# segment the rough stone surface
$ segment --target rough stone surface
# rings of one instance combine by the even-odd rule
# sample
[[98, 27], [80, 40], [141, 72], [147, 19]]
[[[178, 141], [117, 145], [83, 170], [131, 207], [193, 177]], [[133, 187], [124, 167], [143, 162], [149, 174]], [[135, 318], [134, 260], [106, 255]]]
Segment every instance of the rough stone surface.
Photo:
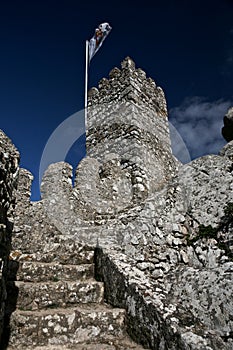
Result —
[[[97, 342], [95, 342], [83, 344], [76, 344], [60, 345], [56, 345], [36, 346], [32, 346], [28, 345], [24, 346], [25, 345], [19, 345], [16, 349], [23, 350], [25, 349], [30, 350], [66, 350], [70, 349], [81, 350], [129, 350], [141, 350], [145, 349], [141, 346], [132, 341], [128, 336], [126, 336], [121, 339], [107, 340], [106, 339], [104, 343], [102, 342], [95, 343]], [[15, 348], [9, 347], [8, 348], [9, 350], [13, 350]]]
[[99, 83], [98, 88], [93, 88], [90, 90], [88, 95], [89, 99], [88, 104], [89, 106], [101, 104], [108, 104], [112, 102], [122, 102], [129, 101], [139, 105], [147, 106], [152, 109], [166, 116], [167, 114], [167, 108], [163, 90], [159, 87], [157, 87], [153, 79], [146, 77], [146, 73], [140, 68], [136, 69], [134, 63], [130, 57], [127, 57], [121, 64], [121, 69], [114, 67], [109, 74], [109, 79], [103, 78]]
[[6, 321], [9, 326], [5, 329], [4, 340], [0, 347], [4, 349], [32, 349], [37, 348], [50, 349], [89, 349], [93, 348], [100, 349], [143, 349], [140, 345], [130, 340], [125, 329], [125, 309], [114, 308], [104, 303], [104, 286], [102, 282], [97, 282], [94, 278], [94, 250], [92, 246], [79, 242], [69, 235], [65, 236], [53, 225], [49, 223], [43, 208], [43, 203], [30, 203], [30, 187], [32, 176], [28, 171], [21, 169], [19, 177], [15, 215], [15, 224], [12, 241], [12, 250], [10, 256], [8, 276], [10, 280], [7, 285], [8, 296], [6, 308]]
[[222, 156], [227, 157], [231, 160], [233, 160], [233, 141], [230, 141], [230, 142], [226, 144], [220, 152], [219, 154]]
[[0, 341], [4, 325], [3, 323], [4, 317], [6, 296], [7, 270], [8, 258], [10, 251], [12, 227], [13, 227], [13, 211], [15, 200], [15, 190], [17, 185], [17, 181], [19, 168], [19, 154], [15, 147], [11, 142], [9, 138], [0, 130]]
[[224, 125], [222, 129], [222, 134], [226, 141], [229, 142], [233, 140], [233, 107], [232, 107], [228, 110], [227, 114], [224, 117]]
[[[125, 237], [125, 224], [139, 216], [147, 200], [153, 194], [162, 190], [178, 171], [181, 164], [172, 156], [167, 115], [165, 108], [152, 108], [148, 101], [152, 101], [156, 105], [166, 105], [164, 94], [159, 95], [155, 84], [151, 84], [151, 89], [146, 89], [147, 83], [152, 81], [141, 70], [139, 75], [132, 60], [128, 58], [122, 63], [122, 68], [116, 76], [111, 73], [109, 79], [111, 87], [107, 92], [102, 91], [103, 83], [100, 83], [100, 94], [98, 100], [91, 95], [89, 102], [88, 115], [87, 150], [88, 156], [81, 161], [76, 172], [75, 185], [72, 189], [72, 167], [68, 164], [63, 162], [50, 165], [43, 178], [41, 188], [44, 207], [52, 223], [61, 231], [76, 237], [80, 240], [93, 245], [108, 243], [121, 245]], [[128, 87], [136, 93], [138, 88], [140, 97], [137, 101], [133, 101], [127, 97]], [[150, 100], [144, 98], [144, 93], [150, 94]]]
[[30, 282], [20, 281], [8, 284], [8, 289], [10, 296], [17, 292], [17, 301], [16, 306], [21, 310], [37, 310], [50, 307], [48, 308], [71, 306], [74, 304], [99, 303], [103, 302], [104, 291], [103, 284], [90, 279], [85, 281], [64, 281], [64, 280], [57, 282], [55, 279], [53, 283], [49, 282], [32, 283]]
[[[64, 300], [70, 287], [76, 286], [75, 296], [81, 293], [80, 287], [85, 285], [83, 298], [88, 298], [88, 288], [83, 277], [92, 278], [85, 266], [95, 264], [96, 286], [101, 289], [104, 281], [106, 301], [116, 308], [125, 309], [127, 317], [123, 323], [123, 311], [114, 319], [118, 325], [124, 323], [128, 333], [136, 342], [147, 348], [159, 350], [231, 350], [233, 346], [233, 301], [232, 297], [233, 273], [233, 145], [231, 140], [218, 154], [205, 156], [183, 165], [172, 155], [164, 93], [141, 69], [137, 69], [129, 57], [122, 62], [121, 69], [115, 68], [109, 73], [109, 79], [102, 79], [98, 87], [91, 89], [89, 95], [87, 145], [88, 156], [81, 161], [76, 171], [75, 183], [72, 187], [72, 167], [64, 162], [50, 165], [44, 176], [42, 184], [42, 200], [33, 204], [29, 201], [31, 174], [21, 168], [19, 179], [11, 257], [11, 279], [16, 276], [18, 286], [24, 286], [19, 295], [19, 303], [27, 293], [31, 310], [16, 310], [11, 319], [12, 331], [11, 340], [19, 348], [42, 346], [80, 349], [128, 349], [135, 348], [123, 345], [121, 337], [126, 337], [122, 327], [112, 329], [113, 339], [107, 335], [115, 309], [109, 309], [110, 321], [104, 324], [101, 311], [99, 321], [104, 327], [99, 330], [93, 315], [93, 299], [88, 314], [80, 314], [79, 303], [60, 312], [61, 305], [69, 303], [69, 298]], [[75, 312], [74, 322], [80, 325], [71, 333], [83, 336], [83, 344], [70, 334], [68, 321]], [[52, 300], [53, 294], [60, 308], [51, 311], [43, 307]], [[53, 325], [46, 319], [49, 313], [53, 320], [58, 317], [64, 320]], [[35, 308], [34, 303], [38, 292], [41, 299]], [[23, 341], [21, 331], [31, 335]], [[97, 341], [93, 337], [96, 331], [100, 336]], [[28, 283], [35, 285], [29, 293]], [[53, 286], [48, 293], [47, 287], [52, 282]], [[80, 331], [81, 319], [85, 327]], [[61, 298], [60, 286], [65, 293]], [[51, 277], [56, 268], [55, 280]], [[81, 278], [75, 281], [75, 273]], [[17, 265], [18, 275], [14, 272]]]
[[[218, 315], [214, 320], [217, 324], [213, 325], [208, 325], [205, 318], [197, 317], [204, 314], [198, 304], [201, 302], [206, 311], [206, 318], [209, 317], [205, 301], [210, 302], [209, 297], [213, 291], [211, 289], [209, 296], [203, 295], [207, 292], [208, 284], [213, 282], [214, 270], [212, 276], [207, 270], [205, 275], [203, 272], [203, 278], [195, 288], [192, 280], [195, 275], [193, 269], [188, 270], [183, 268], [186, 273], [186, 278], [184, 290], [179, 286], [176, 288], [180, 280], [175, 280], [179, 274], [175, 275], [174, 281], [169, 280], [169, 286], [166, 279], [163, 283], [159, 283], [143, 276], [143, 272], [136, 268], [132, 268], [134, 262], [125, 255], [116, 253], [112, 250], [101, 250], [100, 248], [97, 261], [97, 270], [100, 279], [104, 280], [106, 285], [106, 298], [113, 305], [126, 308], [128, 316], [128, 333], [134, 337], [139, 338], [144, 346], [155, 349], [231, 349], [231, 343], [227, 344], [222, 338], [220, 332], [213, 331], [213, 328], [220, 328], [217, 319]], [[211, 281], [205, 281], [205, 287], [202, 292], [202, 296], [198, 295], [202, 289], [201, 284], [207, 275]], [[192, 308], [194, 303], [200, 314], [197, 316]], [[180, 291], [180, 295], [174, 295], [171, 286], [176, 291]], [[230, 296], [228, 294], [226, 303], [228, 309]], [[219, 288], [223, 294], [223, 286], [219, 285]], [[212, 298], [220, 292], [216, 290]], [[224, 314], [220, 311], [222, 317], [225, 318]], [[229, 313], [233, 309], [229, 306]], [[225, 299], [225, 294], [221, 299]], [[214, 302], [213, 304], [213, 314], [214, 312]], [[188, 291], [191, 293], [187, 296]], [[196, 271], [197, 275], [200, 271]], [[189, 304], [189, 308], [185, 306]]]
[[19, 280], [27, 282], [34, 282], [55, 281], [59, 281], [62, 279], [74, 281], [78, 280], [80, 281], [88, 279], [93, 277], [94, 273], [94, 264], [70, 265], [62, 265], [57, 262], [47, 263], [32, 261], [18, 261], [10, 260], [9, 265], [10, 269], [9, 273], [8, 278], [11, 281]]
[[16, 347], [21, 344], [25, 346], [47, 345], [76, 344], [85, 343], [106, 339], [110, 340], [117, 337], [121, 339], [124, 335], [124, 323], [125, 315], [124, 310], [110, 309], [96, 306], [95, 309], [91, 308], [71, 308], [65, 309], [47, 310], [40, 312], [21, 311], [13, 314], [11, 321], [12, 332], [11, 333], [11, 341], [14, 345]]

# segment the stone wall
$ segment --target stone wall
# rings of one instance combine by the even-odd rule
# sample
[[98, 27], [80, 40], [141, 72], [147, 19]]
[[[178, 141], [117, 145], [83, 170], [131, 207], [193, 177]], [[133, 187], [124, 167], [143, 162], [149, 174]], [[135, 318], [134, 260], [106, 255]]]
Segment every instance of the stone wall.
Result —
[[4, 323], [4, 318], [6, 294], [7, 271], [9, 252], [10, 254], [11, 242], [11, 237], [13, 225], [13, 212], [15, 201], [15, 191], [17, 183], [19, 164], [19, 153], [6, 135], [0, 130], [0, 340], [2, 334]]
[[[232, 142], [228, 143], [219, 154], [202, 157], [182, 166], [173, 155], [171, 149], [165, 98], [162, 90], [140, 69], [136, 69], [132, 59], [126, 58], [122, 63], [121, 69], [115, 68], [109, 73], [109, 79], [103, 79], [97, 88], [90, 89], [89, 98], [87, 148], [88, 156], [81, 161], [76, 171], [75, 185], [72, 187], [72, 167], [64, 162], [50, 165], [43, 178], [42, 187], [42, 201], [35, 203], [29, 201], [30, 174], [22, 170], [20, 176], [15, 231], [15, 241], [19, 247], [21, 240], [28, 236], [26, 245], [38, 261], [46, 261], [49, 252], [71, 263], [76, 250], [81, 254], [96, 247], [96, 273], [105, 283], [107, 300], [114, 305], [126, 308], [128, 316], [128, 331], [136, 340], [153, 349], [231, 350], [233, 345], [232, 287], [233, 283], [232, 241], [233, 171], [232, 163], [233, 155]], [[64, 255], [62, 249], [63, 239], [70, 240], [70, 255]], [[30, 231], [36, 236], [41, 253], [30, 242]], [[27, 250], [13, 253], [19, 256], [27, 254]]]
[[77, 169], [74, 189], [71, 180], [72, 169], [69, 164], [61, 163], [51, 165], [45, 174], [42, 185], [43, 206], [52, 223], [65, 235], [70, 235], [79, 241], [92, 246], [100, 245], [97, 256], [97, 272], [106, 285], [108, 301], [116, 306], [126, 307], [128, 314], [128, 324], [129, 332], [152, 349], [232, 349], [232, 284], [232, 227], [229, 223], [224, 225], [227, 208], [233, 203], [233, 192], [232, 143], [227, 144], [219, 155], [207, 155], [182, 166], [174, 157], [171, 151], [165, 98], [161, 88], [157, 88], [142, 70], [137, 70], [131, 59], [126, 58], [122, 64], [121, 70], [117, 68], [110, 72], [109, 79], [103, 79], [97, 88], [91, 89], [89, 97], [87, 147], [88, 157], [82, 160]]
[[[117, 252], [110, 248], [106, 249], [98, 248], [96, 251], [96, 275], [99, 280], [105, 282], [105, 295], [107, 302], [117, 307], [121, 307], [127, 309], [127, 331], [135, 341], [142, 343], [147, 348], [158, 350], [211, 350], [216, 349], [227, 350], [232, 348], [230, 342], [227, 346], [219, 333], [210, 328], [203, 322], [194, 316], [191, 309], [186, 308], [185, 302], [180, 308], [179, 303], [179, 299], [171, 300], [169, 297], [169, 289], [162, 283], [157, 283], [135, 266], [135, 261], [121, 252]], [[191, 283], [189, 279], [186, 283]]]
[[[90, 255], [92, 254], [91, 249], [78, 240], [74, 240], [72, 235], [66, 235], [53, 224], [46, 210], [47, 208], [42, 201], [34, 202], [30, 202], [31, 187], [31, 183], [33, 179], [32, 175], [28, 170], [20, 168], [18, 182], [18, 186], [16, 196], [16, 202], [14, 214], [14, 224], [12, 244], [12, 250], [10, 255], [12, 263], [16, 262], [16, 264], [21, 261], [38, 261], [43, 262], [60, 261], [65, 264], [77, 262], [78, 257], [82, 261], [88, 260]], [[54, 181], [58, 180], [54, 174]], [[66, 249], [69, 242], [69, 251]], [[53, 201], [53, 193], [51, 193], [51, 198]], [[65, 213], [67, 208], [63, 208]]]
[[139, 68], [136, 69], [134, 61], [130, 57], [126, 57], [121, 64], [121, 69], [116, 67], [111, 70], [109, 74], [109, 79], [104, 78], [99, 82], [98, 89], [94, 87], [88, 92], [88, 106], [99, 105], [115, 103], [129, 101], [145, 108], [145, 106], [150, 110], [152, 110], [156, 113], [166, 118], [167, 114], [167, 106], [165, 97], [162, 88], [156, 85], [155, 81], [151, 78], [146, 76], [146, 72]]
[[[119, 230], [123, 222], [129, 222], [130, 218], [137, 217], [144, 206], [145, 202], [150, 196], [164, 187], [177, 172], [180, 164], [172, 154], [168, 123], [165, 97], [162, 89], [140, 69], [136, 69], [133, 61], [128, 57], [122, 62], [121, 69], [115, 68], [109, 73], [109, 79], [102, 79], [98, 87], [90, 90], [88, 105], [87, 157], [81, 161], [77, 169], [74, 188], [72, 188], [72, 169], [69, 164], [64, 163], [54, 164], [49, 167], [44, 176], [41, 187], [43, 202], [52, 222], [63, 232], [74, 235], [91, 243], [108, 241], [121, 243], [126, 235]], [[105, 231], [103, 224], [108, 224]]]

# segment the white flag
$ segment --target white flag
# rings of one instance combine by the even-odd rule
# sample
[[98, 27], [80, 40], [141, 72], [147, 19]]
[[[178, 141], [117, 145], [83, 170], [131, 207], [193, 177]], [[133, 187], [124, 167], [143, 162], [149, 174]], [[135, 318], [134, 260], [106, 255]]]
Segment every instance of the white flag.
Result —
[[111, 30], [112, 29], [109, 23], [106, 22], [101, 24], [95, 29], [95, 33], [94, 36], [90, 39], [89, 44], [89, 62], [102, 45], [103, 42]]

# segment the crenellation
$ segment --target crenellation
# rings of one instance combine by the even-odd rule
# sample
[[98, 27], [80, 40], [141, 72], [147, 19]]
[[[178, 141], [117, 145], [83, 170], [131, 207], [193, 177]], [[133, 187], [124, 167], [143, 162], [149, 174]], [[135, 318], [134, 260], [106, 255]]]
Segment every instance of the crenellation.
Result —
[[92, 87], [88, 92], [88, 97], [91, 99], [95, 98], [96, 94], [97, 96], [99, 92], [98, 88], [94, 87]]
[[137, 77], [142, 81], [146, 80], [146, 72], [141, 69], [142, 68], [137, 68], [135, 72], [136, 72]]
[[133, 60], [128, 56], [122, 61], [121, 66], [121, 67], [123, 71], [127, 71], [128, 75], [129, 74], [134, 71], [135, 71], [135, 64]]
[[116, 83], [116, 79], [118, 79], [121, 73], [121, 70], [119, 68], [115, 67], [109, 72], [109, 78], [113, 81], [113, 85], [115, 81]]
[[122, 102], [131, 101], [138, 105], [144, 105], [153, 109], [157, 113], [162, 116], [167, 116], [167, 110], [165, 98], [161, 88], [156, 86], [155, 82], [151, 78], [147, 78], [146, 73], [140, 68], [135, 69], [135, 64], [131, 58], [127, 57], [121, 64], [122, 69], [116, 68], [112, 69], [109, 74], [109, 80], [106, 78], [101, 79], [98, 86], [98, 91], [91, 89], [88, 95], [88, 106], [94, 106], [98, 104], [114, 102]]

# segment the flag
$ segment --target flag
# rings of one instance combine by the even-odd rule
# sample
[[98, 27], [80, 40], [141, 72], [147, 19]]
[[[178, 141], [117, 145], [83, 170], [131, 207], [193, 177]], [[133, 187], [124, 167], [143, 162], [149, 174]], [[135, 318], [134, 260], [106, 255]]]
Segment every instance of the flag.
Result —
[[89, 62], [102, 45], [103, 42], [112, 29], [108, 22], [107, 24], [107, 22], [101, 24], [95, 29], [95, 33], [94, 36], [90, 39], [89, 44]]

